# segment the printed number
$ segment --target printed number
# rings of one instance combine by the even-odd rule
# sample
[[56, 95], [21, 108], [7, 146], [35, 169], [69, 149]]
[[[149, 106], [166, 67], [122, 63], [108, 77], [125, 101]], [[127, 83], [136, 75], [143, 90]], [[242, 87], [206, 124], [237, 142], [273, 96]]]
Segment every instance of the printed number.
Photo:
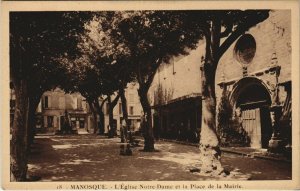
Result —
[[58, 189], [62, 189], [62, 185], [58, 185], [57, 188]]

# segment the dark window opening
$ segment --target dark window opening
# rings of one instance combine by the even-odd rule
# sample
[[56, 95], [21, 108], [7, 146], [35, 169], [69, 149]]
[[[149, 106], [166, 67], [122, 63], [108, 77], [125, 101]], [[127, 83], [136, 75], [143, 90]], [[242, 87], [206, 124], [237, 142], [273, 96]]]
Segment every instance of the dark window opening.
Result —
[[122, 103], [119, 103], [119, 114], [122, 114]]
[[48, 96], [45, 96], [44, 101], [44, 108], [48, 108]]
[[109, 103], [106, 103], [106, 114], [109, 114]]
[[134, 107], [132, 106], [130, 106], [130, 115], [133, 115], [134, 111]]
[[239, 38], [235, 46], [234, 50], [236, 59], [243, 64], [249, 64], [253, 59], [255, 55], [256, 51], [256, 42], [253, 36], [249, 34], [246, 34]]
[[54, 119], [53, 121], [54, 117], [52, 116], [48, 116], [47, 119], [47, 127], [54, 127]]

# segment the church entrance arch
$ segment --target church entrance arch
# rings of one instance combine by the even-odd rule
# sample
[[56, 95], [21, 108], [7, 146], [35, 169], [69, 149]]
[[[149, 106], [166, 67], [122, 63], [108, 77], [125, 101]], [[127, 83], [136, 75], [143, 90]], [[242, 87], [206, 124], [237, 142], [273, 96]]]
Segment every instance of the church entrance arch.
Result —
[[267, 148], [270, 139], [272, 134], [272, 128], [269, 108], [271, 104], [271, 98], [270, 93], [267, 87], [261, 80], [254, 77], [246, 77], [235, 83], [232, 93], [231, 92], [230, 101], [240, 120], [242, 127], [247, 133], [250, 139], [250, 146], [254, 148]]

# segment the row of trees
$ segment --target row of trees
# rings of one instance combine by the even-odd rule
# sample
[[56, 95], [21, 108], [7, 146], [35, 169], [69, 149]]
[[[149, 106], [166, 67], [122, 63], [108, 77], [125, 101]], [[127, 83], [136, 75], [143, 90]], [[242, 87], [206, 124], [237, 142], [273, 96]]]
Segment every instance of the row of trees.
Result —
[[[224, 10], [220, 11], [150, 11], [82, 12], [10, 12], [10, 68], [11, 78], [16, 94], [16, 107], [12, 133], [11, 148], [11, 180], [22, 181], [26, 180], [27, 166], [27, 149], [32, 139], [33, 115], [41, 96], [45, 91], [59, 86], [67, 92], [79, 92], [86, 98], [95, 117], [99, 114], [101, 122], [103, 118], [102, 106], [105, 99], [110, 105], [110, 116], [117, 99], [121, 98], [124, 117], [128, 125], [126, 99], [124, 92], [127, 82], [136, 81], [139, 85], [138, 92], [146, 120], [144, 136], [145, 142], [144, 151], [154, 151], [154, 143], [151, 108], [147, 94], [156, 72], [161, 64], [168, 63], [172, 57], [180, 55], [187, 55], [190, 49], [195, 49], [200, 39], [204, 40], [206, 44], [205, 58], [202, 60], [201, 75], [202, 95], [202, 117], [200, 145], [201, 154], [199, 158], [202, 162], [201, 171], [222, 173], [223, 170], [220, 163], [219, 143], [215, 128], [215, 114], [216, 110], [215, 89], [215, 74], [219, 59], [235, 40], [253, 26], [267, 18], [269, 10], [257, 10], [235, 11]], [[103, 131], [104, 124], [101, 124], [99, 132]], [[114, 101], [110, 97], [117, 92]], [[103, 97], [103, 101], [99, 105], [99, 97]], [[112, 119], [109, 126], [112, 127]]]

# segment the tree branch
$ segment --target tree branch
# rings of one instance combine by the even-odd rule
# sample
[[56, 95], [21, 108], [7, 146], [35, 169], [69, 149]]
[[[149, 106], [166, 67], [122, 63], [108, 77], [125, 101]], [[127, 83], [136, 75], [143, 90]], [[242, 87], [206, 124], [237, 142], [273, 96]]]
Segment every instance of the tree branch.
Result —
[[87, 99], [87, 101], [89, 105], [90, 109], [92, 112], [93, 114], [95, 111], [95, 109], [93, 103], [90, 99]]
[[269, 11], [265, 10], [261, 12], [248, 17], [248, 18], [243, 21], [243, 24], [238, 25], [235, 31], [233, 31], [229, 37], [223, 42], [218, 51], [217, 58], [218, 61], [226, 51], [233, 43], [234, 41], [247, 31], [252, 27], [268, 18], [269, 16]]
[[119, 92], [118, 94], [111, 103], [111, 107], [114, 108], [116, 104], [117, 104], [120, 97], [120, 96]]
[[228, 49], [233, 43], [233, 42], [243, 34], [246, 32], [245, 28], [243, 27], [242, 29], [241, 27], [232, 32], [230, 36], [223, 42], [219, 48], [216, 56], [216, 60], [219, 60], [222, 56]]
[[140, 67], [141, 63], [138, 63], [137, 79], [139, 84], [141, 85], [144, 84], [144, 80], [143, 82], [142, 78], [141, 65]]
[[108, 97], [106, 97], [102, 102], [100, 106], [101, 110], [103, 108], [104, 104], [108, 99]]
[[144, 87], [148, 92], [148, 90], [150, 87], [152, 83], [158, 68], [159, 68], [160, 64], [162, 59], [160, 57], [156, 62], [154, 66], [150, 72], [150, 73], [146, 82], [145, 83]]
[[217, 17], [213, 19], [211, 23], [212, 23], [211, 30], [211, 46], [210, 46], [212, 58], [214, 61], [214, 58], [216, 58], [217, 53], [220, 46], [220, 41], [221, 37], [220, 39], [221, 29], [221, 22], [219, 17]]
[[222, 33], [221, 31], [220, 38], [222, 38], [227, 37], [232, 31], [233, 27], [233, 23], [231, 22], [227, 22], [229, 23], [226, 23], [225, 29]]

